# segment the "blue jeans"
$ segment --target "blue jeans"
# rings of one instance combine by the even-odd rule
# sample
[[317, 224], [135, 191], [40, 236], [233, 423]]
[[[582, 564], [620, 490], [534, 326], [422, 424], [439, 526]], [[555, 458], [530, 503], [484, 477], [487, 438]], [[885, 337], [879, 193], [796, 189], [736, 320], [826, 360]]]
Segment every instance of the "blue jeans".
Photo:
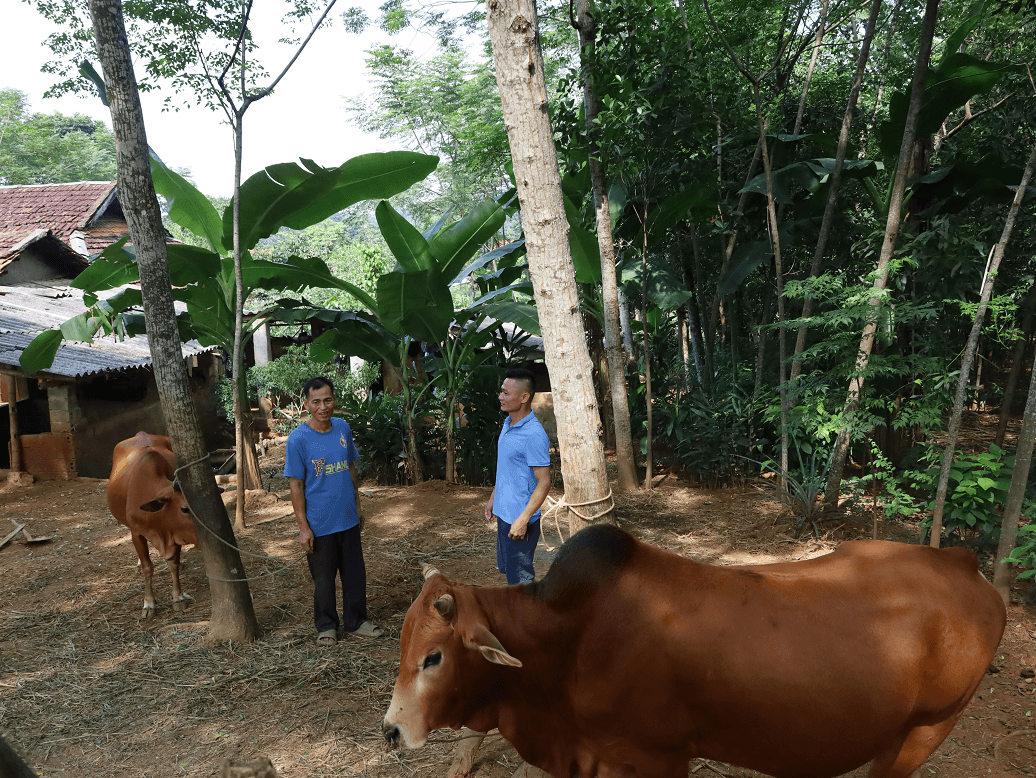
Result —
[[511, 526], [497, 516], [498, 535], [497, 542], [497, 564], [499, 572], [506, 576], [508, 584], [530, 583], [536, 578], [533, 563], [534, 553], [541, 533], [539, 519], [527, 526], [525, 538], [518, 540], [507, 537]]

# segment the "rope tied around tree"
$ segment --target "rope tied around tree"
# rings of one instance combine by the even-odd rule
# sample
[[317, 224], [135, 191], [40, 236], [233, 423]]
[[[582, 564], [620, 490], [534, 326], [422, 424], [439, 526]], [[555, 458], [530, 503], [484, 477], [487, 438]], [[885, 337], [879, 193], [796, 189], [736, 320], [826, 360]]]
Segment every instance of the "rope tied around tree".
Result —
[[[560, 538], [564, 543], [565, 537], [560, 528], [559, 519], [561, 512], [565, 509], [569, 510], [582, 520], [588, 523], [592, 523], [614, 511], [615, 505], [611, 488], [609, 487], [607, 494], [603, 497], [580, 503], [568, 503], [565, 493], [558, 499], [551, 498], [548, 494], [546, 499], [549, 506], [541, 515], [541, 520], [553, 515], [555, 526]], [[576, 509], [608, 501], [604, 510], [588, 515]], [[544, 537], [544, 544], [549, 551], [555, 551], [554, 547], [550, 546]]]
[[[211, 454], [207, 453], [203, 456], [174, 470], [172, 481], [182, 495], [187, 506], [197, 523], [220, 542], [241, 554], [258, 559], [277, 562], [281, 560], [294, 560], [302, 557], [307, 552], [303, 551], [279, 556], [273, 556], [249, 552], [224, 539], [202, 519], [198, 515], [193, 509], [178, 479], [178, 473], [210, 458]], [[265, 571], [257, 576], [232, 579], [219, 578], [206, 573], [206, 577], [211, 580], [221, 582], [244, 582], [256, 580], [269, 574], [275, 574], [289, 570], [285, 565], [269, 573]]]

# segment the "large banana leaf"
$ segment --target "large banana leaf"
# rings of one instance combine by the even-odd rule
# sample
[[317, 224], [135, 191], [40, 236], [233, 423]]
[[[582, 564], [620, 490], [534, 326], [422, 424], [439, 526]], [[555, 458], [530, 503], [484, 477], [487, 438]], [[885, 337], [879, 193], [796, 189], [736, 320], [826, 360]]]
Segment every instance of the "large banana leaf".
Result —
[[222, 222], [218, 213], [208, 198], [176, 172], [169, 169], [152, 153], [150, 160], [151, 171], [156, 191], [169, 202], [169, 216], [172, 221], [205, 240], [212, 251], [218, 254], [224, 252], [222, 237], [223, 231]]
[[601, 265], [599, 244], [595, 233], [583, 227], [581, 216], [570, 197], [563, 196], [565, 210], [569, 225], [569, 244], [577, 282], [597, 284], [601, 283]]
[[134, 254], [125, 245], [129, 239], [128, 236], [109, 246], [102, 252], [100, 257], [96, 259], [71, 282], [70, 286], [89, 292], [95, 292], [125, 285], [139, 280], [139, 269], [136, 263]]
[[[338, 168], [340, 174], [334, 189], [322, 198], [294, 213], [284, 224], [293, 229], [300, 230], [318, 223], [360, 201], [386, 199], [406, 190], [432, 173], [437, 166], [440, 157], [407, 151], [392, 151], [366, 154], [351, 158]], [[316, 169], [320, 167], [306, 161]]]
[[27, 374], [33, 375], [40, 371], [49, 368], [53, 363], [59, 348], [64, 339], [62, 332], [58, 330], [47, 330], [36, 336], [22, 352], [19, 358], [20, 365]]
[[386, 201], [381, 201], [376, 208], [375, 215], [381, 233], [393, 255], [399, 263], [404, 272], [429, 271], [437, 266], [430, 251], [428, 242], [418, 230]]
[[527, 332], [537, 335], [541, 334], [537, 311], [535, 306], [510, 300], [486, 303], [485, 308], [489, 316], [503, 322], [513, 323]]
[[350, 293], [371, 310], [377, 310], [375, 301], [368, 293], [355, 285], [332, 274], [323, 259], [316, 257], [301, 258], [293, 256], [284, 262], [275, 262], [267, 260], [257, 260], [247, 255], [242, 262], [242, 274], [245, 287], [249, 291], [256, 288], [272, 291], [298, 292], [307, 287], [326, 288], [336, 288]]
[[513, 262], [526, 255], [525, 238], [520, 238], [483, 254], [470, 263], [449, 283], [450, 287], [460, 284], [475, 271], [494, 261], [507, 259], [508, 261]]
[[498, 202], [487, 198], [468, 212], [463, 218], [447, 229], [441, 232], [429, 241], [429, 251], [437, 262], [443, 278], [454, 279], [479, 248], [504, 226], [506, 215]]
[[325, 331], [310, 344], [309, 352], [311, 357], [318, 361], [327, 361], [339, 355], [356, 356], [366, 361], [387, 361], [395, 365], [399, 360], [397, 342], [369, 321], [358, 316], [354, 318], [343, 318], [331, 329]]
[[418, 340], [438, 343], [443, 340], [454, 317], [454, 309], [452, 295], [436, 269], [412, 272], [392, 272], [382, 275], [377, 281], [377, 298], [379, 318], [386, 329], [397, 335], [407, 335]]
[[[922, 109], [918, 118], [917, 135], [921, 137], [935, 133], [953, 110], [963, 106], [975, 96], [987, 93], [1009, 73], [1025, 73], [1024, 66], [1001, 62], [988, 62], [964, 53], [956, 52], [944, 57], [936, 70], [929, 71], [927, 76]], [[898, 153], [903, 135], [910, 94], [908, 90], [894, 93], [890, 101], [888, 119], [879, 126], [878, 133], [882, 154], [895, 158]]]
[[[340, 168], [320, 169], [314, 173], [294, 163], [282, 163], [267, 168], [254, 174], [240, 185], [240, 243], [242, 250], [250, 250], [262, 239], [275, 233], [298, 213], [311, 207], [335, 188], [341, 175]], [[233, 246], [233, 203], [224, 210], [222, 243], [226, 251], [231, 251]]]

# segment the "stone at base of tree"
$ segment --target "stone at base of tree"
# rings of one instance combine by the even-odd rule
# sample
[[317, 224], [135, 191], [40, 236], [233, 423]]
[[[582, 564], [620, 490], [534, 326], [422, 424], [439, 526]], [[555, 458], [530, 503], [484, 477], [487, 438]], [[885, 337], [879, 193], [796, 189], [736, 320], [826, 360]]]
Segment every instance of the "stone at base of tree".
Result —
[[251, 761], [241, 761], [224, 759], [221, 766], [220, 778], [279, 778], [279, 774], [268, 757], [260, 757]]
[[34, 477], [32, 474], [25, 472], [17, 472], [13, 471], [8, 473], [7, 482], [6, 482], [8, 486], [18, 488], [30, 486], [34, 483]]

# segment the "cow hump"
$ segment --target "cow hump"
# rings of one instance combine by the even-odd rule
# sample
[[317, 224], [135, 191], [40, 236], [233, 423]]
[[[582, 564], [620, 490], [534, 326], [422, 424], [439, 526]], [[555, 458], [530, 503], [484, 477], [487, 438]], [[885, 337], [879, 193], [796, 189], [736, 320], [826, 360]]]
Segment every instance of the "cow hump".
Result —
[[592, 525], [575, 534], [562, 546], [543, 580], [527, 585], [527, 592], [533, 596], [553, 606], [562, 606], [581, 600], [618, 575], [634, 551], [637, 542], [632, 535], [612, 525]]

